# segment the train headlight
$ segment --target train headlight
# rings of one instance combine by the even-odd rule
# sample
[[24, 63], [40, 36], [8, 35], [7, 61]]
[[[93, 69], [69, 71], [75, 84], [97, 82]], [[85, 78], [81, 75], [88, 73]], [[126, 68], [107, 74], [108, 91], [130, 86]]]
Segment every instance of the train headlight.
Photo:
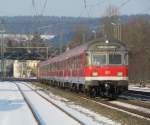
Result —
[[123, 76], [123, 72], [118, 72], [117, 75], [118, 76], [120, 77]]
[[98, 72], [97, 71], [93, 71], [95, 72], [92, 72], [92, 76], [98, 76]]

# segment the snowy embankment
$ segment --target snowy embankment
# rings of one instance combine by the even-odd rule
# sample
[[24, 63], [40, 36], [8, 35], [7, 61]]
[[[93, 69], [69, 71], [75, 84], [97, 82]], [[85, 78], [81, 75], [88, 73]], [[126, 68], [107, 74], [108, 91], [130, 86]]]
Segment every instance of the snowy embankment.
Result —
[[[75, 104], [74, 102], [71, 102], [68, 100], [59, 96], [57, 96], [49, 92], [49, 94], [46, 93], [40, 90], [37, 90], [40, 94], [48, 99], [57, 105], [62, 108], [70, 114], [72, 115], [84, 123], [84, 124], [89, 125], [119, 125], [119, 123], [117, 123], [108, 118], [105, 117], [100, 115], [85, 108]], [[34, 88], [34, 86], [31, 87]]]
[[132, 109], [142, 112], [146, 113], [150, 115], [150, 109], [141, 107], [142, 106], [138, 106], [130, 104], [117, 101], [111, 101], [111, 103], [124, 107], [131, 109]]
[[128, 89], [131, 90], [136, 91], [149, 92], [150, 94], [150, 86], [148, 87], [149, 86], [143, 87], [138, 86], [140, 85], [129, 85]]
[[16, 85], [11, 82], [0, 82], [0, 125], [36, 125], [36, 122], [34, 118], [31, 113], [31, 112], [23, 98], [16, 86]]

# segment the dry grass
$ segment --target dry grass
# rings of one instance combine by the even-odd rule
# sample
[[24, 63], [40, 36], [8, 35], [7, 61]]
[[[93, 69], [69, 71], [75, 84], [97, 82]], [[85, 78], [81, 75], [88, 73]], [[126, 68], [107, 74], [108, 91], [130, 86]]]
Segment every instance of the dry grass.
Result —
[[137, 100], [127, 100], [119, 99], [117, 100], [123, 102], [127, 103], [139, 106], [146, 108], [149, 108], [150, 110], [150, 101], [149, 103], [145, 101]]

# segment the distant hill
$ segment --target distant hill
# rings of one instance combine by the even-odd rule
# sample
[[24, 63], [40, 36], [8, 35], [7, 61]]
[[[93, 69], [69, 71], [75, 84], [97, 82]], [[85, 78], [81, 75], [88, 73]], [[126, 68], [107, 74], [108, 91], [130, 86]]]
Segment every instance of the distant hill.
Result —
[[[21, 34], [25, 34], [38, 32], [42, 34], [53, 34], [57, 36], [53, 39], [54, 46], [55, 45], [57, 45], [61, 38], [59, 37], [62, 37], [61, 35], [63, 34], [63, 40], [60, 41], [63, 41], [62, 45], [69, 41], [73, 38], [74, 34], [78, 27], [82, 25], [82, 26], [86, 27], [90, 30], [99, 30], [100, 28], [101, 22], [101, 18], [93, 18], [75, 17], [64, 17], [46, 16], [40, 16], [36, 17], [30, 16], [17, 16], [13, 17], [0, 17], [4, 22], [6, 31], [8, 33]], [[150, 15], [134, 15], [130, 16], [120, 16], [120, 18], [121, 22], [125, 23], [139, 16], [143, 16], [148, 19], [150, 20]]]
[[97, 28], [100, 23], [100, 19], [98, 18], [87, 18], [65, 17], [56, 17], [40, 16], [36, 17], [28, 16], [17, 16], [15, 17], [0, 17], [0, 19], [3, 19], [5, 24], [5, 26], [7, 33], [29, 33], [38, 32], [36, 31], [43, 33], [49, 33], [58, 34], [63, 31], [65, 33], [67, 33], [71, 32], [75, 30], [77, 26], [82, 25], [92, 28]]

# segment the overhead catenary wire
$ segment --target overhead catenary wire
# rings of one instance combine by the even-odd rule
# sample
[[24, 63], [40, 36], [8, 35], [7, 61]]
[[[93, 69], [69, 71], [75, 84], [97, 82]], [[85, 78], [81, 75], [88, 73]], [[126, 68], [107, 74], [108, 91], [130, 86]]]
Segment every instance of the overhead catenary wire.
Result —
[[33, 11], [35, 11], [35, 15], [38, 15], [37, 8], [36, 7], [35, 0], [32, 0], [32, 3]]
[[[130, 1], [131, 3], [131, 0], [127, 0], [125, 1], [121, 4], [120, 4], [119, 8], [123, 7], [129, 3]], [[145, 13], [150, 11], [150, 5], [148, 8], [141, 11], [138, 13]]]
[[119, 8], [120, 8], [128, 4], [131, 0], [128, 0], [124, 1], [124, 2], [120, 4]]
[[142, 9], [142, 13], [145, 13], [150, 11], [150, 5], [147, 9], [143, 10]]
[[101, 0], [103, 1], [99, 1], [93, 4], [89, 5], [88, 4], [85, 6], [89, 7], [93, 7], [98, 6], [103, 4], [106, 0]]
[[[42, 3], [39, 3], [41, 5], [41, 11], [39, 10], [39, 8], [38, 8], [38, 1], [37, 2], [35, 0], [32, 0], [32, 7], [33, 7], [33, 9], [35, 11], [35, 14], [37, 17], [38, 15], [43, 15], [46, 8], [48, 1], [46, 0], [45, 1], [41, 1]], [[43, 4], [42, 4], [43, 3]]]
[[[99, 3], [100, 1], [95, 4], [91, 5], [88, 5], [88, 4], [87, 0], [83, 0], [84, 8], [81, 13], [80, 16], [81, 16], [84, 11], [87, 13], [89, 19], [90, 17], [90, 13], [93, 7], [98, 6], [98, 4], [101, 4]], [[106, 0], [101, 1], [104, 2]]]
[[40, 25], [42, 20], [41, 16], [43, 16], [46, 8], [47, 6], [48, 1], [46, 0], [32, 0], [32, 5], [34, 13], [33, 11], [34, 14], [33, 15], [34, 18], [33, 19], [34, 24], [33, 27], [33, 32], [39, 32], [37, 27], [39, 26], [37, 25]]
[[85, 11], [86, 12], [87, 12], [88, 17], [90, 17], [89, 13], [87, 9], [87, 1], [85, 0], [83, 0], [83, 3], [84, 7], [78, 17], [79, 19]]
[[94, 7], [100, 7], [104, 4], [106, 0], [102, 0], [101, 3], [99, 0], [97, 3], [89, 5], [86, 6], [90, 8], [88, 10], [90, 14], [92, 10]]
[[45, 0], [44, 5], [41, 12], [41, 15], [43, 15], [47, 5], [47, 0]]

